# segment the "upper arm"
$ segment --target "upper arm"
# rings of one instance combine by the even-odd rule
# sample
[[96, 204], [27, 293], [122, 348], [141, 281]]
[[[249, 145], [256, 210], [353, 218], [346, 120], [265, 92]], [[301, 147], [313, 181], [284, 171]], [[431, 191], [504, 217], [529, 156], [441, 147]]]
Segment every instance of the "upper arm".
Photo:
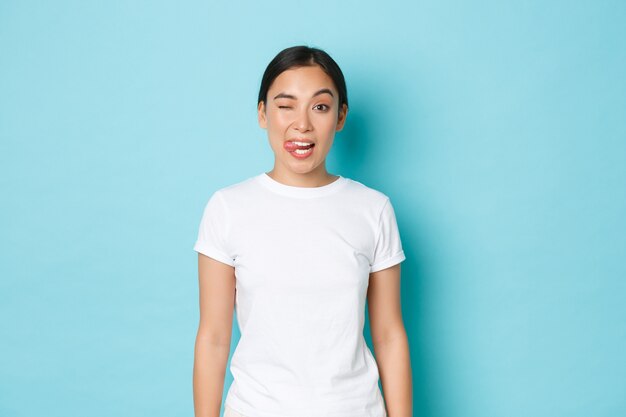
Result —
[[389, 340], [394, 338], [396, 334], [405, 332], [402, 316], [401, 307], [400, 285], [401, 277], [401, 263], [395, 265], [370, 274], [367, 296], [370, 326], [373, 344]]
[[199, 289], [200, 319], [198, 331], [198, 338], [209, 340], [211, 343], [230, 346], [235, 298], [235, 268], [198, 252], [198, 269]]

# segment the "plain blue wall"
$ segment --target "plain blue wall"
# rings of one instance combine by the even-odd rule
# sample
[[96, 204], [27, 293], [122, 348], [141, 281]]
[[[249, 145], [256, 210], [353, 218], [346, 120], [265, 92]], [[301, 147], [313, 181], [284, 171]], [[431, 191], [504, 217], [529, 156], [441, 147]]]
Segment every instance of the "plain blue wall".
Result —
[[196, 254], [192, 249], [204, 204], [214, 190], [271, 169], [273, 157], [264, 131], [256, 125], [255, 100], [262, 72], [271, 58], [284, 47], [302, 43], [326, 49], [341, 65], [347, 78], [351, 108], [346, 128], [338, 136], [328, 161], [328, 169], [387, 193], [394, 203], [408, 260], [403, 265], [403, 310], [411, 346], [416, 417], [626, 416], [626, 236], [626, 4], [622, 1], [527, 1], [523, 2], [403, 1], [230, 2], [172, 1], [5, 1], [0, 2], [0, 253], [0, 416], [180, 416], [193, 414], [191, 374], [198, 307]]

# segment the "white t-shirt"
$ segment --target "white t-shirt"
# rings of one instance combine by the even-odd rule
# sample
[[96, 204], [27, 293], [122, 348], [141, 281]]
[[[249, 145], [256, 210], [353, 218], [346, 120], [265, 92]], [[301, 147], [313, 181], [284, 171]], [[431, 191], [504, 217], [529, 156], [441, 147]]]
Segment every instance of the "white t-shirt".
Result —
[[230, 369], [234, 378], [225, 401], [226, 405], [247, 417], [383, 417], [387, 414], [378, 384], [379, 374], [376, 362], [363, 337], [366, 296], [370, 273], [395, 265], [405, 260], [395, 214], [388, 196], [355, 180], [340, 176], [332, 183], [319, 187], [301, 187], [285, 185], [263, 173], [214, 192], [205, 207], [194, 250], [235, 268], [236, 284], [235, 310], [241, 337], [232, 357]]

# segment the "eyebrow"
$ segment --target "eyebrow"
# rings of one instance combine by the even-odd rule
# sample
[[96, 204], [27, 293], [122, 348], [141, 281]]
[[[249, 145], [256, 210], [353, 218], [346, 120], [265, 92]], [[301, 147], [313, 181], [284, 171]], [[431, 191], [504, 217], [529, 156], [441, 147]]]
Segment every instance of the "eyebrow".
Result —
[[[294, 95], [284, 93], [280, 93], [274, 97], [274, 100], [281, 98], [284, 98], [296, 100], [297, 99]], [[334, 95], [331, 90], [327, 88], [323, 88], [318, 91], [311, 96], [314, 97], [322, 94], [327, 93], [334, 97]]]

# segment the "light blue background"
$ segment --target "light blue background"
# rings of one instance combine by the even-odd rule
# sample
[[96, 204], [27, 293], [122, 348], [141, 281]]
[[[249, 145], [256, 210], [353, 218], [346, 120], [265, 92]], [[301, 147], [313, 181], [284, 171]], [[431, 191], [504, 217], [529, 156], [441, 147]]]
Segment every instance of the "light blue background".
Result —
[[[626, 260], [626, 4], [622, 1], [420, 1], [212, 2], [190, 1], [3, 1], [0, 5], [0, 252], [0, 416], [192, 416], [192, 363], [198, 308], [196, 253], [192, 249], [204, 204], [214, 190], [271, 169], [274, 158], [255, 113], [257, 90], [264, 67], [279, 50], [299, 43], [324, 48], [339, 62], [347, 79], [351, 110], [327, 162], [330, 171], [362, 182], [392, 197], [407, 257], [403, 267], [403, 311], [411, 347], [416, 417], [626, 416]], [[233, 347], [239, 336], [235, 325]]]

